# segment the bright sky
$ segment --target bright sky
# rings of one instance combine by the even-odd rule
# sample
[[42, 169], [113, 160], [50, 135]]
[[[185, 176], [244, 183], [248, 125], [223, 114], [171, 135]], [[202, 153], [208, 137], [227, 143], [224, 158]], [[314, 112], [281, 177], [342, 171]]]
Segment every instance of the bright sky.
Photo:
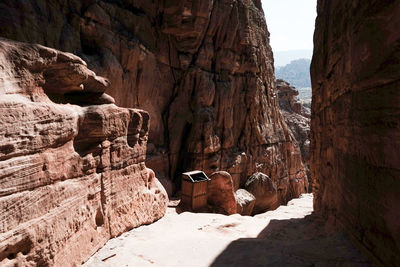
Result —
[[277, 51], [313, 49], [313, 34], [315, 25], [316, 11], [316, 0], [262, 0], [263, 9], [265, 14], [270, 37], [271, 44], [273, 51]]

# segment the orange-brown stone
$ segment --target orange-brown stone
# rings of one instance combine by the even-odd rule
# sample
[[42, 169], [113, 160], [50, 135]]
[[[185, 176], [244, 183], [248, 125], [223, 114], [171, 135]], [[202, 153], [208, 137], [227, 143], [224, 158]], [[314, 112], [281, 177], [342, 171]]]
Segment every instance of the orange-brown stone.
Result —
[[[149, 122], [149, 114], [142, 110], [116, 107], [104, 93], [109, 82], [88, 69], [85, 62], [77, 56], [41, 46], [0, 39], [0, 232], [0, 266], [78, 266], [105, 244], [107, 240], [140, 225], [150, 223], [164, 216], [168, 199], [164, 190], [155, 177], [154, 172], [146, 168], [145, 161]], [[83, 106], [75, 105], [77, 99], [84, 102]]]

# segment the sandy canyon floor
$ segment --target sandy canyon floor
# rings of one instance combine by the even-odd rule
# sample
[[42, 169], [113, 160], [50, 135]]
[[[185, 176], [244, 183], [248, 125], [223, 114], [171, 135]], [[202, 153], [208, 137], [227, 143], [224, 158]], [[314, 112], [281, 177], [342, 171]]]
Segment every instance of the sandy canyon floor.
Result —
[[117, 238], [110, 240], [106, 245], [90, 258], [84, 266], [221, 266], [369, 266], [369, 264], [342, 233], [333, 233], [329, 234], [322, 228], [323, 222], [312, 215], [312, 194], [303, 194], [301, 198], [292, 200], [285, 206], [281, 206], [276, 210], [267, 212], [253, 217], [236, 215], [226, 216], [217, 214], [182, 212], [176, 207], [177, 201], [171, 201], [166, 216], [151, 225], [138, 227]]

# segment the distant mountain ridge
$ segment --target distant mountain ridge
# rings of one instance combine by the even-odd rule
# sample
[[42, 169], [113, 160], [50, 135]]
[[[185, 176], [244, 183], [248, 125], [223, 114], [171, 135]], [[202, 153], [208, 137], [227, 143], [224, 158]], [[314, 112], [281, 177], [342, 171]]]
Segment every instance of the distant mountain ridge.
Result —
[[310, 66], [311, 60], [306, 58], [300, 58], [302, 59], [293, 60], [285, 66], [281, 67], [276, 67], [275, 71], [275, 75], [277, 79], [282, 79], [289, 82], [289, 83], [297, 88], [311, 87], [310, 74]]
[[274, 56], [274, 63], [275, 67], [279, 67], [284, 66], [290, 63], [291, 61], [302, 58], [311, 59], [312, 57], [312, 50], [290, 50], [286, 51], [275, 51], [273, 52]]

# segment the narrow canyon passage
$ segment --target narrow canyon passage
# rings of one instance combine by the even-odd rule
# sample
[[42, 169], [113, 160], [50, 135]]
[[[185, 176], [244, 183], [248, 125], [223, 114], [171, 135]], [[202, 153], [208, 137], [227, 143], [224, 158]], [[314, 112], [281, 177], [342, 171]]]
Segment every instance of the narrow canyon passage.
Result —
[[[15, 0], [0, 2], [0, 266], [138, 266], [364, 266], [369, 264], [356, 247], [376, 266], [400, 266], [400, 45], [400, 1], [361, 1], [317, 0], [313, 56], [310, 67], [312, 104], [306, 110], [295, 97], [299, 94], [291, 84], [278, 79], [269, 31], [261, 0], [184, 0], [180, 1], [104, 0]], [[182, 195], [182, 173], [200, 169], [211, 178], [208, 192], [201, 191], [202, 202], [215, 205], [212, 210], [234, 215], [180, 212], [175, 201], [169, 202], [168, 197]], [[289, 22], [288, 12], [274, 12]], [[237, 198], [240, 194], [253, 196], [251, 201]], [[236, 214], [259, 214], [253, 217]]]
[[166, 215], [161, 219], [153, 224], [137, 228], [107, 242], [107, 244], [89, 259], [84, 266], [252, 266], [275, 266], [280, 265], [303, 266], [319, 265], [324, 266], [348, 264], [352, 266], [368, 266], [367, 262], [359, 253], [342, 233], [326, 234], [323, 228], [324, 223], [313, 216], [312, 194], [303, 194], [300, 198], [292, 200], [285, 206], [281, 206], [276, 210], [257, 215], [253, 217], [236, 215], [227, 216], [217, 214], [185, 212], [178, 214], [179, 210], [176, 206], [176, 202], [171, 201]]

